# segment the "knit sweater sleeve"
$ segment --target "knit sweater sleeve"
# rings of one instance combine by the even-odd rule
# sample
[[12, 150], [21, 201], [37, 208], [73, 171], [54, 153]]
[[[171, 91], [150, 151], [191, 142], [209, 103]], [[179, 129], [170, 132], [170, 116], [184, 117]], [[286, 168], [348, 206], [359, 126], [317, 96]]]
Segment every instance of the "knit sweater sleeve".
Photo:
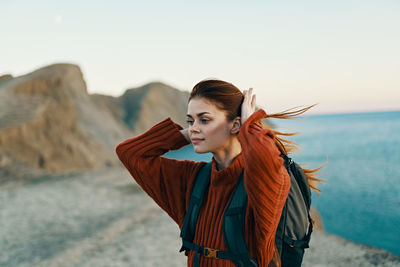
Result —
[[174, 123], [169, 117], [160, 122], [141, 135], [125, 140], [116, 147], [116, 152], [120, 160], [124, 165], [139, 185], [162, 209], [166, 211], [171, 218], [181, 227], [182, 226], [186, 208], [186, 201], [190, 196], [190, 189], [193, 185], [195, 174], [204, 163], [187, 160], [181, 160], [171, 159], [161, 156], [170, 150], [176, 150], [184, 146], [190, 144], [179, 130], [183, 129], [180, 125]]
[[261, 109], [252, 114], [241, 127], [238, 136], [239, 142], [241, 143], [245, 169], [245, 185], [248, 196], [248, 205], [254, 215], [255, 236], [257, 241], [258, 261], [260, 266], [267, 266], [273, 256], [276, 230], [279, 222], [282, 210], [290, 189], [290, 179], [285, 167], [279, 151], [275, 144], [274, 135], [272, 131], [261, 126], [260, 119], [266, 117], [265, 111]]

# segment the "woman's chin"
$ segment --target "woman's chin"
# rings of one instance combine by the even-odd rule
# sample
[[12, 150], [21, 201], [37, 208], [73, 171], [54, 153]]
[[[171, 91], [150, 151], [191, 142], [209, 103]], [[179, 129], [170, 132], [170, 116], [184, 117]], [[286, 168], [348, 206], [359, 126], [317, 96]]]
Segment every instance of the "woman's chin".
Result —
[[204, 150], [204, 149], [197, 147], [199, 146], [194, 145], [194, 150], [195, 152], [200, 154], [205, 153], [209, 152]]

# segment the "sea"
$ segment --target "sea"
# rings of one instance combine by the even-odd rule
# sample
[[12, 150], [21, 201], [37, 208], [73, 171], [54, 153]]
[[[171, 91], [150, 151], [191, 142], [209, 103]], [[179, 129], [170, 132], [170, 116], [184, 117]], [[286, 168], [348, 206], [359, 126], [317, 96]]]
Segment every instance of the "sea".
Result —
[[[312, 206], [316, 207], [321, 215], [325, 231], [355, 242], [382, 248], [400, 256], [400, 111], [385, 112], [312, 115], [303, 114], [301, 119], [293, 120], [274, 119], [270, 122], [281, 132], [300, 132], [289, 139], [297, 143], [301, 149], [297, 152], [290, 155], [294, 161], [308, 168], [315, 168], [324, 165], [317, 176], [325, 181], [319, 185], [321, 193], [312, 192]], [[179, 159], [189, 159], [197, 161], [211, 161], [212, 153], [200, 154], [195, 153], [191, 144], [178, 150], [169, 152], [164, 156]]]

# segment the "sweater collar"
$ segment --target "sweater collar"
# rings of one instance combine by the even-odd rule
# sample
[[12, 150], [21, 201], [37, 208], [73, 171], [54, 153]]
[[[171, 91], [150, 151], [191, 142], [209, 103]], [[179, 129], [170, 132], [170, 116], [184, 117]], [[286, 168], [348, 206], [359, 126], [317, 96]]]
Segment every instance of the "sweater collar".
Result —
[[217, 170], [216, 166], [217, 164], [214, 157], [212, 157], [212, 166], [211, 181], [211, 185], [214, 186], [232, 184], [236, 184], [239, 178], [243, 168], [243, 162], [242, 151], [241, 153], [237, 155], [229, 166], [221, 170]]

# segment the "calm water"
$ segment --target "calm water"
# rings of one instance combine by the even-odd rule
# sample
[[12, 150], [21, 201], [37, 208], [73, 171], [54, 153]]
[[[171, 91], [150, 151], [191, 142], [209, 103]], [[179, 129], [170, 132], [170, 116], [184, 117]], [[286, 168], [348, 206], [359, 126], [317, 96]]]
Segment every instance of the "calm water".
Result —
[[[327, 182], [320, 186], [322, 192], [318, 197], [313, 193], [313, 205], [317, 207], [322, 217], [324, 225], [326, 231], [354, 241], [386, 249], [400, 256], [400, 112], [381, 112], [373, 113], [327, 115], [316, 115], [297, 120], [274, 120], [273, 123], [279, 126], [278, 130], [290, 132], [302, 132], [297, 136], [291, 138], [301, 146], [301, 151], [291, 156], [295, 161], [308, 167], [315, 168], [327, 162], [319, 176]], [[207, 161], [211, 160], [211, 154], [196, 154], [190, 144], [178, 151], [170, 151], [166, 156], [181, 159], [187, 158], [192, 160]]]

